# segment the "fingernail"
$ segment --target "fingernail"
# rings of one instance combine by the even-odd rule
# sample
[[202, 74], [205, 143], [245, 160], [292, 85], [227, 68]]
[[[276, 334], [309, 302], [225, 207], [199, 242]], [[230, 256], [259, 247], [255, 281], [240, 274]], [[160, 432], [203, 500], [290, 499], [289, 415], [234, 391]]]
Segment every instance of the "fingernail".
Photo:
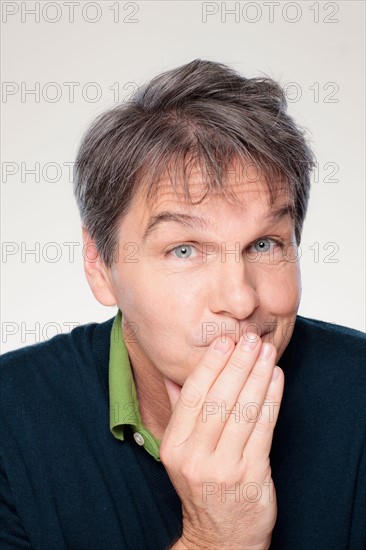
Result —
[[272, 377], [272, 381], [274, 381], [279, 377], [280, 373], [280, 368], [277, 366], [275, 366]]
[[263, 359], [266, 359], [271, 355], [272, 349], [271, 345], [267, 343], [263, 343], [260, 353], [260, 357]]
[[220, 337], [216, 342], [214, 346], [214, 348], [217, 352], [218, 351], [223, 354], [226, 354], [229, 350], [231, 346], [231, 342], [227, 339], [226, 338], [223, 342]]
[[249, 351], [254, 350], [259, 340], [259, 336], [253, 333], [250, 333], [245, 336], [243, 336], [241, 341], [242, 347], [244, 350]]

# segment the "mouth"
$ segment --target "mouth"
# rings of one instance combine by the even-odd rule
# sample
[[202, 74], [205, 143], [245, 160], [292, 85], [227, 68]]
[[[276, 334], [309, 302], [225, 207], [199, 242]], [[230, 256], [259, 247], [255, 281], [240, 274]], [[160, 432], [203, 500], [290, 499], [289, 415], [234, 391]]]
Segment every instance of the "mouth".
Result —
[[[238, 343], [241, 337], [241, 334], [238, 338], [235, 334], [235, 337], [234, 337], [230, 334], [223, 334], [222, 337], [227, 338], [227, 337], [234, 341], [235, 345]], [[266, 335], [270, 334], [270, 331], [266, 331], [261, 334], [257, 334], [257, 336], [261, 338], [263, 341], [263, 339]], [[201, 346], [198, 347], [203, 347], [208, 348], [212, 343], [214, 339], [212, 339], [208, 344]]]

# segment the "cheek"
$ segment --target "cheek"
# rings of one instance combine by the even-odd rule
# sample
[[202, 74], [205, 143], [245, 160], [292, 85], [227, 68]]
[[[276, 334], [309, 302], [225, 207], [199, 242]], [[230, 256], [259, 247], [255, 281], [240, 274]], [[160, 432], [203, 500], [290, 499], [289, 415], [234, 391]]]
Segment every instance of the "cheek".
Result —
[[137, 323], [143, 333], [148, 334], [153, 338], [157, 334], [169, 336], [169, 343], [175, 335], [182, 331], [182, 328], [191, 322], [191, 317], [196, 317], [197, 299], [194, 299], [195, 294], [192, 290], [188, 291], [184, 282], [172, 279], [163, 281], [155, 274], [140, 271], [129, 277], [124, 276], [124, 284], [119, 289], [119, 306], [126, 321]]
[[182, 270], [181, 272], [170, 270], [157, 270], [145, 275], [143, 279], [137, 279], [138, 275], [133, 281], [134, 289], [137, 294], [136, 299], [140, 300], [148, 317], [155, 317], [159, 324], [174, 322], [184, 325], [184, 318], [187, 323], [192, 319], [197, 318], [198, 313], [204, 299], [204, 290], [207, 286], [207, 281], [201, 272], [196, 274], [192, 273], [187, 274]]
[[262, 305], [271, 312], [284, 315], [294, 313], [298, 308], [301, 296], [301, 281], [300, 272], [298, 264], [294, 263], [285, 265], [282, 269], [278, 269], [276, 272], [272, 272], [271, 276], [264, 277], [265, 283], [261, 286], [260, 295]]

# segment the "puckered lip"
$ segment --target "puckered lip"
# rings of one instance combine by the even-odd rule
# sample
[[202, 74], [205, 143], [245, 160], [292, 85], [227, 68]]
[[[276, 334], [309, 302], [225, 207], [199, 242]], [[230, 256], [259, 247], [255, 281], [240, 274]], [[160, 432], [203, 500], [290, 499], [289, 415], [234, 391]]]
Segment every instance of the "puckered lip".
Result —
[[[242, 335], [240, 333], [239, 338], [236, 334], [235, 336], [231, 333], [227, 333], [229, 334], [222, 334], [223, 339], [225, 337], [229, 338], [234, 341], [235, 345], [237, 344], [240, 339]], [[213, 341], [217, 338], [217, 335], [215, 335], [215, 337], [209, 342], [198, 347], [204, 347], [206, 348], [210, 346]], [[263, 333], [259, 334], [256, 335], [260, 337], [261, 338], [270, 333], [270, 331], [264, 331]]]

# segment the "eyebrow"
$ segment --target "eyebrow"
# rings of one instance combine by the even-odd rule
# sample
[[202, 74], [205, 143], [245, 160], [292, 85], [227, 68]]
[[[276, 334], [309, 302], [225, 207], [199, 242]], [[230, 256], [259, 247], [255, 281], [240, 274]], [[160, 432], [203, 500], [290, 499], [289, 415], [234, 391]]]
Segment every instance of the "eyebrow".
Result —
[[[148, 222], [142, 238], [143, 243], [157, 228], [160, 225], [164, 222], [171, 222], [176, 223], [184, 227], [204, 229], [212, 228], [211, 224], [200, 216], [194, 216], [177, 212], [173, 212], [165, 210], [151, 217]], [[285, 204], [275, 210], [271, 210], [265, 215], [265, 220], [273, 220], [278, 221], [286, 216], [290, 216], [291, 209], [293, 211], [293, 206], [289, 204]]]
[[277, 209], [273, 210], [268, 210], [270, 211], [266, 214], [265, 219], [273, 220], [277, 221], [287, 216], [291, 216], [293, 214], [294, 210], [294, 205], [292, 204], [287, 203], [287, 204], [281, 206]]

